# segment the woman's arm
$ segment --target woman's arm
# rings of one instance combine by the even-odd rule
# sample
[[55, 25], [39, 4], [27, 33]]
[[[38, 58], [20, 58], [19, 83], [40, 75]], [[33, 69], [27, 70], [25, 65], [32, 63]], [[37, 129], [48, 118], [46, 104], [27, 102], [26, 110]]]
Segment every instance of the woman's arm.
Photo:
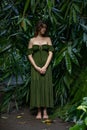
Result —
[[[53, 53], [52, 51], [49, 51], [48, 57], [46, 62], [44, 66], [43, 66], [41, 70], [42, 70], [42, 73], [45, 73], [47, 68], [49, 65], [52, 59]], [[52, 45], [51, 39], [49, 37], [48, 40], [48, 45]]]
[[[32, 54], [28, 55], [28, 58], [35, 69], [39, 72], [41, 71], [41, 68], [37, 66], [32, 56]], [[29, 49], [32, 48], [33, 45], [32, 40], [33, 39], [31, 39], [28, 46]]]

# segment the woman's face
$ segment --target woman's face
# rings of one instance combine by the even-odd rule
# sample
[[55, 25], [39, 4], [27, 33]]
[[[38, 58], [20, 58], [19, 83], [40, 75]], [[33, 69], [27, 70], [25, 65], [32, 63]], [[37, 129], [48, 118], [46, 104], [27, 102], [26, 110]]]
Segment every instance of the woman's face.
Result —
[[47, 24], [43, 24], [40, 30], [40, 34], [43, 35], [46, 33], [47, 26], [45, 25]]

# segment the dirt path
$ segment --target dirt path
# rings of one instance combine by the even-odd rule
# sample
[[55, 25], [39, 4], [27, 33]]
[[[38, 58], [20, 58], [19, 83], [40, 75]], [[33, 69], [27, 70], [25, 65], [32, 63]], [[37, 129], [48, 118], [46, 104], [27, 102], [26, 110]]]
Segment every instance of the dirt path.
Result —
[[1, 115], [0, 122], [0, 130], [69, 130], [70, 124], [71, 123], [66, 123], [61, 120], [58, 118], [55, 119], [53, 123], [49, 124], [43, 123], [42, 120], [37, 120], [36, 121], [35, 116], [31, 115], [28, 109], [29, 108], [24, 108], [26, 109], [21, 110], [17, 113], [16, 111], [12, 112], [9, 114], [5, 114]]

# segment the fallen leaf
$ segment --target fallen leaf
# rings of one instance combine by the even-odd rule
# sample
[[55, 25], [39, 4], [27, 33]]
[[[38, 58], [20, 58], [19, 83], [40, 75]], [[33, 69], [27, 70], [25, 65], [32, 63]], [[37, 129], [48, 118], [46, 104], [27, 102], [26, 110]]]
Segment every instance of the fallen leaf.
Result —
[[18, 115], [20, 116], [15, 117], [18, 119], [22, 118], [22, 116]]
[[42, 122], [48, 124], [49, 125], [55, 121], [48, 119], [47, 120], [43, 120]]
[[24, 115], [24, 113], [21, 113], [21, 115]]
[[17, 122], [20, 124], [25, 124], [27, 122], [24, 121], [22, 122]]
[[3, 119], [8, 119], [8, 117], [4, 116], [0, 117]]

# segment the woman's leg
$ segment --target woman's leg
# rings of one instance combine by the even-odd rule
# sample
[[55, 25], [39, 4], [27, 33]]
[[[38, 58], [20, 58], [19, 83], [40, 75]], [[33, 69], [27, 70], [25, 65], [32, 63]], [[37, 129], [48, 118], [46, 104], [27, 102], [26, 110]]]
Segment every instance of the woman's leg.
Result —
[[43, 119], [48, 119], [47, 108], [44, 108], [43, 113]]
[[36, 118], [37, 119], [41, 119], [41, 108], [38, 108], [38, 112]]

